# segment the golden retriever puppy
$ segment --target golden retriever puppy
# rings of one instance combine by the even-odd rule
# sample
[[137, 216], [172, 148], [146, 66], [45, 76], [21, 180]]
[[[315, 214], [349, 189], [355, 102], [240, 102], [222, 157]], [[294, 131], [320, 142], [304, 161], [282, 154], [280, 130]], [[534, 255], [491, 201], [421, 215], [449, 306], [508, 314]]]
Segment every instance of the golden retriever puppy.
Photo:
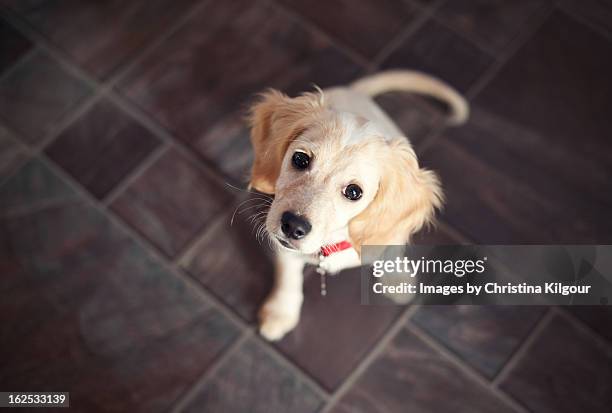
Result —
[[452, 87], [428, 75], [410, 71], [390, 71], [363, 78], [350, 85], [291, 98], [275, 90], [266, 91], [250, 111], [251, 139], [255, 156], [249, 185], [258, 191], [275, 195], [265, 221], [265, 231], [276, 247], [275, 287], [260, 310], [260, 333], [269, 340], [278, 340], [298, 324], [302, 300], [303, 265], [314, 262], [323, 271], [334, 273], [343, 269], [360, 265], [361, 245], [389, 245], [407, 243], [412, 235], [432, 220], [443, 199], [440, 183], [434, 172], [421, 168], [409, 141], [371, 98], [378, 94], [395, 90], [429, 95], [447, 103], [451, 111], [451, 123], [461, 124], [468, 115], [468, 104]]

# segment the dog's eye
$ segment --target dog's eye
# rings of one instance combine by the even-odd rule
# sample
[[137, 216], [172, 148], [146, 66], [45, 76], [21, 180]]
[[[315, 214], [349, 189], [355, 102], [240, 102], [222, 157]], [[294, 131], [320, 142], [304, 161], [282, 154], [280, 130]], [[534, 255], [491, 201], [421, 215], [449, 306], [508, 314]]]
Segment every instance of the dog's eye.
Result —
[[292, 163], [296, 169], [301, 170], [308, 168], [310, 162], [310, 158], [306, 153], [302, 152], [295, 152], [292, 157]]
[[358, 185], [354, 184], [350, 184], [344, 189], [343, 193], [346, 198], [350, 200], [355, 201], [360, 199], [362, 195], [362, 190]]

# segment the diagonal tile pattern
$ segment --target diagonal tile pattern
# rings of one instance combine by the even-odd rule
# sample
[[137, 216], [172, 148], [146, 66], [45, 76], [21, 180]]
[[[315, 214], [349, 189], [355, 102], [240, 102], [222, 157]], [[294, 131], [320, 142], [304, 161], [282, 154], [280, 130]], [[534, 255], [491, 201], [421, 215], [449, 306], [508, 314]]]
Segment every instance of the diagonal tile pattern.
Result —
[[[215, 2], [192, 17], [185, 26], [137, 65], [120, 86], [122, 92], [142, 107], [181, 140], [195, 147], [223, 170], [225, 162], [235, 162], [228, 158], [235, 151], [227, 151], [231, 146], [238, 145], [240, 151], [248, 150], [248, 143], [236, 122], [243, 124], [239, 114], [244, 115], [247, 101], [266, 87], [276, 87], [293, 93], [312, 88], [313, 83], [323, 87], [345, 82], [356, 76], [360, 68], [335, 48], [322, 36], [308, 31], [288, 13], [268, 2], [251, 2], [242, 0], [233, 2]], [[334, 66], [333, 72], [327, 69]]]
[[[204, 237], [197, 242], [181, 259], [181, 265], [186, 271], [197, 279], [248, 322], [256, 322], [257, 311], [272, 287], [274, 270], [271, 259], [265, 255], [269, 253], [265, 240], [259, 245], [253, 235], [256, 230], [256, 225], [246, 218], [247, 214], [255, 214], [253, 207], [264, 201], [259, 196], [251, 198], [250, 202], [245, 202], [234, 216], [226, 215], [221, 216], [206, 232]], [[261, 222], [260, 218], [257, 223]]]
[[32, 49], [32, 44], [26, 37], [22, 35], [6, 21], [4, 19], [0, 19], [0, 74], [9, 68], [28, 52]]
[[430, 19], [418, 30], [406, 39], [402, 43], [382, 64], [383, 69], [409, 68], [418, 70], [435, 75], [446, 81], [462, 92], [466, 92], [484, 73], [494, 60], [490, 55], [454, 32], [438, 23], [434, 20]]
[[544, 308], [534, 307], [490, 306], [424, 306], [412, 317], [412, 321], [438, 340], [487, 377], [492, 379], [506, 363], [531, 331], [544, 312]]
[[385, 350], [383, 355], [376, 360], [347, 394], [340, 400], [336, 412], [363, 412], [399, 412], [403, 411], [418, 412], [450, 411], [459, 412], [513, 412], [503, 402], [487, 392], [487, 390], [467, 377], [446, 359], [409, 330], [403, 328]]
[[105, 100], [96, 105], [60, 135], [52, 145], [46, 151], [49, 156], [66, 170], [97, 197], [102, 198], [112, 189], [137, 165], [159, 145], [159, 141], [146, 129], [133, 119], [127, 116], [111, 103]]
[[472, 39], [483, 45], [489, 50], [496, 54], [504, 51], [512, 41], [517, 38], [530, 19], [542, 14], [546, 10], [547, 0], [538, 1], [530, 0], [507, 1], [467, 0], [446, 1], [436, 13], [436, 17], [453, 28], [466, 37]]
[[59, 1], [31, 1], [7, 0], [8, 5], [28, 21], [33, 27], [66, 53], [78, 64], [95, 76], [104, 78], [110, 75], [124, 64], [132, 55], [145, 47], [157, 38], [163, 29], [188, 12], [196, 2], [192, 0], [179, 0], [170, 2], [161, 0], [152, 0], [132, 1], [128, 4], [119, 0], [99, 2], [85, 2], [77, 0]]
[[304, 282], [304, 304], [299, 325], [279, 345], [280, 349], [316, 379], [327, 389], [331, 391], [337, 388], [340, 384], [365, 356], [400, 313], [403, 307], [392, 305], [361, 305], [361, 295], [360, 270], [346, 270], [334, 277], [327, 277], [327, 296], [321, 296], [320, 278], [315, 272], [311, 273]]
[[75, 107], [77, 103], [91, 92], [87, 85], [70, 74], [52, 58], [40, 52], [36, 52], [35, 56], [0, 80], [0, 120], [13, 130], [22, 139], [29, 144], [36, 144], [45, 138], [47, 134], [51, 132], [59, 120]]
[[166, 255], [173, 257], [179, 252], [219, 213], [231, 202], [232, 198], [215, 179], [175, 150], [170, 150], [147, 169], [112, 203], [112, 209], [134, 228], [150, 240]]
[[192, 413], [205, 411], [218, 412], [238, 413], [247, 411], [256, 413], [281, 412], [287, 411], [301, 413], [317, 412], [322, 403], [321, 399], [306, 382], [297, 377], [295, 373], [267, 354], [260, 344], [252, 340], [244, 344], [221, 369], [210, 382], [205, 383], [203, 387], [183, 412]]
[[[250, 215], [265, 211], [266, 198], [229, 187], [246, 183], [252, 154], [243, 117], [256, 91], [275, 86], [292, 95], [308, 89], [346, 83], [371, 69], [412, 68], [435, 74], [473, 96], [471, 121], [460, 128], [446, 128], [444, 108], [434, 101], [404, 93], [390, 93], [376, 98], [414, 144], [421, 164], [440, 173], [448, 200], [438, 228], [420, 233], [413, 241], [426, 244], [489, 243], [609, 243], [612, 228], [607, 215], [611, 205], [609, 119], [611, 56], [609, 6], [601, 2], [395, 0], [351, 2], [336, 0], [321, 6], [295, 0], [235, 1], [82, 1], [0, 0], [0, 300], [1, 352], [8, 355], [0, 371], [0, 388], [10, 390], [70, 390], [74, 411], [99, 412], [218, 411], [295, 412], [570, 411], [609, 411], [611, 378], [610, 312], [607, 307], [569, 307], [544, 318], [541, 307], [408, 307], [359, 305], [358, 269], [328, 279], [328, 295], [321, 298], [318, 274], [307, 270], [302, 320], [298, 328], [280, 342], [269, 345], [253, 335], [257, 309], [271, 288], [273, 271], [270, 250], [257, 242]], [[96, 101], [86, 109], [81, 103], [95, 93]]]
[[[5, 362], [0, 377], [2, 388], [9, 390], [32, 389], [47, 390], [70, 389], [72, 406], [82, 411], [165, 411], [236, 336], [237, 329], [213, 307], [162, 266], [105, 216], [86, 203], [37, 160], [27, 165], [1, 189], [0, 198], [4, 206], [9, 198], [12, 214], [1, 218], [1, 239], [3, 247], [0, 260], [3, 270], [1, 324], [12, 334], [3, 336], [2, 348], [11, 349], [12, 357]], [[46, 181], [47, 192], [38, 191], [42, 180]], [[21, 195], [17, 201], [11, 198]]]
[[609, 389], [612, 378], [612, 350], [590, 340], [587, 335], [561, 318], [555, 318], [528, 350], [525, 356], [502, 383], [501, 387], [533, 411], [544, 412], [574, 412], [578, 411], [607, 412], [612, 404], [612, 394]]
[[4, 128], [0, 127], [0, 180], [1, 180], [10, 175], [21, 162], [27, 158], [26, 149], [9, 131]]
[[612, 121], [603, 108], [611, 106], [612, 86], [608, 81], [608, 75], [612, 69], [612, 46], [607, 38], [563, 13], [556, 11], [505, 66], [476, 99], [476, 103], [485, 106], [490, 112], [540, 133], [556, 144], [560, 149], [580, 154], [594, 162], [610, 168], [612, 164], [611, 140], [604, 138], [612, 126]]
[[345, 0], [336, 0], [327, 2], [325, 6], [325, 12], [321, 12], [320, 8], [313, 7], [312, 3], [302, 0], [282, 0], [283, 3], [311, 21], [325, 31], [333, 38], [337, 39], [370, 60], [376, 57], [387, 44], [403, 30], [411, 25], [422, 12], [408, 1], [398, 0], [390, 0], [378, 1], [372, 0], [356, 2]]

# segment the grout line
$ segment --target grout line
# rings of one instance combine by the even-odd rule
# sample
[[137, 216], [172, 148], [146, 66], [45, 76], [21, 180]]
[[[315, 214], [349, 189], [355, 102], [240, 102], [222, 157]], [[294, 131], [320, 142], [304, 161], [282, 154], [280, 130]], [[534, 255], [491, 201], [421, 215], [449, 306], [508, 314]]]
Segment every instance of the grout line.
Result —
[[0, 177], [0, 188], [6, 182], [22, 168], [34, 155], [32, 148], [26, 144], [23, 140], [19, 138], [18, 134], [11, 129], [0, 124], [0, 136], [4, 135], [4, 139], [8, 139], [16, 149], [19, 153], [20, 151], [23, 155], [23, 159], [16, 162], [8, 173], [4, 173], [4, 175]]
[[369, 62], [367, 58], [354, 50], [339, 39], [329, 34], [313, 22], [290, 7], [277, 0], [270, 0], [271, 4], [276, 6], [283, 11], [292, 17], [307, 30], [308, 30], [317, 35], [321, 36], [330, 43], [331, 46], [343, 53], [350, 59], [359, 65], [364, 69], [369, 66]]
[[470, 378], [488, 390], [501, 401], [518, 413], [528, 413], [528, 410], [526, 409], [510, 396], [491, 384], [486, 378], [466, 364], [448, 349], [427, 334], [427, 333], [414, 323], [408, 322], [407, 329], [413, 333], [456, 367], [469, 378]]
[[612, 30], [603, 27], [599, 25], [592, 21], [584, 15], [572, 9], [572, 7], [565, 3], [557, 0], [556, 6], [556, 10], [561, 12], [569, 17], [573, 20], [585, 26], [599, 34], [600, 36], [604, 37], [607, 41], [612, 42]]
[[474, 46], [482, 52], [492, 58], [495, 59], [503, 53], [503, 51], [497, 50], [485, 44], [479, 39], [454, 27], [453, 25], [448, 23], [438, 15], [434, 14], [432, 18], [435, 22], [437, 24], [443, 27], [451, 32], [463, 40], [469, 43]]
[[112, 102], [133, 118], [137, 120], [140, 124], [148, 129], [163, 141], [169, 145], [169, 148], [175, 150], [193, 163], [196, 168], [202, 171], [219, 184], [224, 185], [228, 183], [239, 185], [235, 182], [234, 178], [217, 169], [213, 163], [198, 152], [174, 136], [154, 119], [149, 116], [145, 111], [130, 100], [113, 90], [108, 90], [105, 95]]
[[553, 310], [557, 315], [565, 320], [578, 329], [594, 341], [595, 341], [604, 348], [612, 352], [612, 342], [609, 341], [573, 314], [565, 307], [554, 307]]
[[99, 87], [99, 82], [82, 69], [73, 64], [71, 57], [61, 49], [52, 44], [49, 40], [40, 33], [24, 18], [12, 10], [7, 9], [4, 13], [0, 11], [0, 15], [4, 15], [5, 19], [11, 23], [18, 31], [32, 42], [40, 50], [44, 53], [50, 56], [63, 68], [69, 73], [85, 83], [89, 87], [95, 90]]
[[490, 170], [499, 175], [509, 182], [515, 190], [524, 192], [536, 199], [541, 204], [548, 206], [552, 205], [552, 201], [548, 198], [543, 196], [527, 183], [521, 180], [495, 168], [495, 165], [490, 164], [486, 159], [482, 159], [474, 156], [465, 148], [455, 140], [450, 139], [446, 139], [445, 144], [449, 149], [456, 153], [460, 153], [470, 157], [470, 162], [474, 162], [478, 165]]
[[397, 334], [406, 324], [409, 319], [418, 309], [421, 305], [415, 304], [407, 307], [398, 317], [378, 341], [370, 352], [363, 358], [362, 358], [357, 366], [341, 384], [331, 396], [328, 402], [321, 411], [321, 413], [327, 413], [331, 411], [343, 397], [365, 372], [368, 368], [380, 355]]
[[65, 66], [69, 71], [85, 82], [94, 87], [100, 86], [109, 89], [119, 82], [139, 63], [156, 48], [177, 32], [196, 14], [209, 2], [203, 1], [192, 6], [180, 16], [159, 35], [146, 42], [127, 57], [114, 68], [110, 72], [106, 81], [100, 80], [88, 73], [86, 69], [69, 54], [56, 45], [26, 19], [17, 12], [9, 8], [0, 11], [0, 15], [18, 29], [27, 38]]
[[[12, 11], [8, 11], [9, 15], [7, 19], [25, 36], [35, 43], [39, 49], [53, 58], [68, 72], [83, 82], [92, 90], [94, 95], [99, 94], [107, 98], [145, 126], [160, 138], [168, 141], [185, 156], [195, 161], [198, 166], [203, 169], [216, 180], [223, 184], [229, 180], [233, 183], [233, 178], [222, 173], [211, 166], [209, 160], [201, 158], [183, 143], [178, 141], [154, 120], [133, 104], [129, 100], [113, 90], [114, 82], [121, 80], [125, 74], [138, 63], [133, 61], [106, 83], [98, 81], [78, 66], [73, 65], [71, 58], [60, 49], [51, 44], [43, 35], [39, 33], [26, 21]], [[167, 33], [159, 37], [155, 43], [161, 43], [181, 27], [182, 22], [186, 21], [202, 8], [204, 4], [197, 6], [181, 18], [180, 22], [170, 28]], [[139, 60], [152, 50], [147, 47], [133, 59]], [[60, 129], [54, 132], [59, 134], [64, 130]], [[64, 124], [62, 128], [67, 128], [70, 124]]]
[[124, 190], [137, 180], [145, 171], [165, 154], [168, 152], [168, 145], [162, 140], [157, 147], [152, 151], [134, 168], [112, 189], [102, 198], [102, 204], [108, 207], [113, 203]]
[[372, 60], [372, 61], [368, 67], [368, 72], [374, 72], [379, 69], [380, 65], [411, 36], [424, 26], [429, 21], [435, 10], [434, 8], [423, 8], [413, 22], [409, 23], [406, 27], [398, 32], [380, 51]]
[[[190, 160], [195, 167], [220, 184], [224, 184], [228, 179], [201, 159], [186, 146], [174, 139], [172, 135], [165, 130], [141, 110], [126, 99], [112, 90], [111, 83], [104, 84], [93, 78], [82, 69], [72, 64], [70, 57], [58, 48], [49, 43], [47, 39], [30, 26], [30, 24], [12, 11], [8, 11], [9, 16], [5, 18], [25, 36], [36, 45], [37, 49], [47, 54], [58, 62], [66, 70], [92, 89], [92, 94], [98, 97], [90, 97], [89, 105], [101, 97], [105, 97], [147, 128], [167, 146], [172, 147]], [[202, 284], [185, 274], [176, 266], [160, 251], [138, 232], [133, 229], [103, 203], [88, 192], [85, 188], [44, 153], [41, 146], [33, 150], [29, 151], [31, 156], [39, 155], [39, 159], [72, 187], [91, 205], [107, 217], [113, 223], [130, 236], [140, 246], [147, 252], [158, 260], [169, 272], [183, 281], [232, 322], [242, 330], [252, 328], [228, 306], [206, 290]], [[60, 135], [66, 127], [70, 126], [71, 122], [67, 121], [55, 129], [55, 134]], [[73, 122], [84, 109], [75, 109], [76, 114], [67, 117]], [[186, 20], [202, 6], [198, 6], [180, 20]], [[123, 71], [113, 78], [118, 79], [124, 75]], [[177, 30], [180, 24], [172, 27], [170, 31]], [[120, 194], [117, 189], [114, 196]]]
[[552, 308], [548, 308], [545, 314], [538, 321], [529, 334], [525, 339], [513, 353], [495, 376], [491, 382], [492, 386], [499, 389], [500, 384], [507, 378], [509, 374], [520, 361], [529, 349], [535, 340], [540, 336], [542, 332], [549, 324], [555, 314]]
[[292, 372], [294, 373], [302, 380], [311, 387], [318, 396], [322, 399], [323, 403], [327, 402], [331, 396], [329, 392], [321, 386], [318, 382], [286, 355], [274, 344], [280, 342], [271, 342], [263, 338], [258, 332], [256, 327], [252, 327], [255, 333], [252, 338], [258, 342], [268, 355]]
[[28, 50], [25, 54], [21, 56], [10, 66], [3, 71], [0, 75], [0, 82], [1, 82], [9, 78], [11, 75], [19, 70], [29, 62], [38, 54], [39, 50], [36, 44], [33, 44], [30, 50]]
[[91, 94], [74, 103], [73, 107], [66, 113], [62, 116], [60, 120], [56, 121], [51, 130], [38, 144], [34, 145], [34, 149], [36, 153], [43, 152], [64, 132], [77, 122], [77, 120], [92, 108], [96, 104], [100, 101], [101, 97], [100, 93], [94, 90]]
[[[526, 24], [528, 28], [520, 33], [507, 45], [505, 49], [496, 53], [492, 53], [481, 47], [478, 42], [467, 36], [457, 31], [452, 27], [434, 16], [437, 22], [441, 24], [449, 30], [478, 47], [493, 58], [493, 62], [475, 82], [463, 94], [468, 102], [473, 101], [476, 97], [502, 69], [506, 64], [537, 31], [550, 16], [554, 10], [554, 6], [549, 6], [548, 10], [545, 5], [529, 19]], [[442, 134], [447, 128], [444, 126], [432, 131], [419, 145], [418, 149], [421, 154], [426, 153], [440, 138]]]
[[183, 15], [175, 19], [173, 23], [166, 28], [161, 35], [155, 37], [139, 50], [132, 54], [130, 58], [126, 60], [122, 67], [116, 70], [115, 73], [111, 74], [108, 81], [106, 82], [108, 86], [113, 87], [126, 78], [130, 72], [156, 49], [182, 29], [195, 15], [204, 9], [204, 7], [209, 5], [209, 1], [201, 1], [191, 6], [190, 10], [183, 12]]
[[[113, 90], [113, 80], [106, 82], [102, 82], [97, 80], [91, 76], [83, 69], [73, 64], [70, 57], [68, 56], [60, 49], [49, 43], [47, 39], [40, 34], [18, 15], [13, 15], [12, 23], [27, 37], [33, 42], [36, 43], [38, 48], [49, 55], [71, 74], [82, 81], [96, 93], [100, 94], [107, 98], [130, 114], [131, 116], [140, 121], [152, 131], [157, 133], [159, 137], [169, 140], [175, 140], [172, 136], [154, 121], [150, 119], [148, 115], [135, 108], [134, 105], [120, 94]], [[123, 70], [113, 78], [116, 80], [124, 76], [136, 62], [133, 62], [126, 65], [131, 67]], [[140, 59], [143, 57], [140, 53], [135, 59]], [[191, 15], [197, 11], [192, 9]], [[178, 28], [174, 27], [170, 30], [175, 30]], [[198, 6], [197, 9], [204, 6]]]
[[403, 29], [398, 32], [381, 50], [374, 58], [369, 68], [369, 72], [373, 72], [379, 69], [379, 66], [402, 44], [411, 36], [424, 26], [434, 16], [437, 11], [447, 0], [438, 0], [430, 5], [422, 5], [415, 2], [410, 2], [419, 14], [414, 21], [410, 23]]
[[213, 362], [202, 374], [195, 382], [188, 386], [188, 389], [174, 402], [169, 411], [171, 413], [178, 413], [188, 406], [209, 381], [222, 367], [242, 346], [252, 335], [251, 330], [244, 330], [241, 334], [221, 355], [216, 358]]
[[433, 127], [431, 131], [414, 147], [418, 157], [420, 157], [426, 153], [432, 146], [435, 143], [444, 136], [444, 133], [450, 128], [461, 127], [462, 125], [455, 126], [451, 126], [446, 123], [441, 124]]
[[186, 283], [187, 287], [191, 288], [196, 292], [208, 303], [222, 314], [239, 329], [244, 329], [249, 328], [248, 324], [235, 314], [231, 309], [210, 293], [197, 281], [182, 272], [176, 267], [172, 265], [167, 257], [153, 246], [141, 235], [126, 223], [86, 190], [82, 185], [44, 154], [43, 152], [39, 157], [40, 161], [54, 173], [64, 180], [84, 201], [108, 218], [111, 223], [115, 225], [122, 231], [132, 238], [141, 248], [160, 263], [168, 272]]
[[465, 94], [468, 101], [472, 101], [484, 88], [501, 70], [506, 64], [537, 32], [540, 28], [548, 19], [556, 8], [549, 6], [543, 6], [540, 15], [534, 15], [528, 23], [526, 28], [507, 46], [505, 51], [499, 53], [498, 57], [484, 73], [480, 77], [475, 83], [470, 86]]
[[55, 173], [66, 181], [85, 201], [107, 217], [110, 221], [129, 236], [152, 257], [156, 259], [168, 272], [182, 281], [190, 288], [201, 296], [203, 300], [217, 310], [231, 322], [240, 332], [250, 331], [267, 347], [270, 355], [279, 360], [299, 377], [307, 383], [326, 401], [329, 397], [328, 393], [305, 372], [278, 351], [268, 342], [255, 333], [256, 327], [248, 324], [227, 305], [204, 287], [201, 283], [185, 273], [160, 251], [153, 246], [141, 235], [94, 197], [73, 178], [42, 153], [40, 157], [41, 161]]
[[222, 225], [223, 219], [226, 215], [226, 211], [223, 210], [210, 219], [210, 223], [202, 228], [181, 248], [177, 251], [172, 261], [174, 265], [182, 268], [182, 265], [187, 264], [188, 258], [192, 256], [197, 249], [202, 243], [207, 241], [217, 228], [217, 227]]

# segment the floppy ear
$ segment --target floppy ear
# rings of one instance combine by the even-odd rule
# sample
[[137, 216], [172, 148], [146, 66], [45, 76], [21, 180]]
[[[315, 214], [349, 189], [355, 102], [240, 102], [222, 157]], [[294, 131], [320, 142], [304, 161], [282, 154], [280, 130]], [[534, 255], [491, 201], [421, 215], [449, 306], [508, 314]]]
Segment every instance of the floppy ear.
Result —
[[279, 175], [282, 161], [288, 146], [297, 136], [303, 132], [313, 116], [323, 108], [323, 94], [306, 93], [296, 98], [290, 98], [278, 91], [271, 89], [261, 95], [261, 99], [253, 105], [250, 111], [249, 121], [251, 128], [251, 141], [254, 152], [254, 161], [251, 172], [250, 186], [261, 192], [273, 194], [275, 189], [276, 181]]
[[420, 168], [414, 151], [405, 138], [399, 138], [386, 143], [380, 154], [383, 169], [378, 191], [375, 198], [363, 212], [351, 220], [349, 224], [349, 235], [354, 246], [360, 253], [362, 245], [386, 245], [403, 244], [409, 241], [410, 237], [424, 226], [432, 221], [436, 210], [441, 208], [443, 201], [443, 196], [439, 180], [434, 172]]

